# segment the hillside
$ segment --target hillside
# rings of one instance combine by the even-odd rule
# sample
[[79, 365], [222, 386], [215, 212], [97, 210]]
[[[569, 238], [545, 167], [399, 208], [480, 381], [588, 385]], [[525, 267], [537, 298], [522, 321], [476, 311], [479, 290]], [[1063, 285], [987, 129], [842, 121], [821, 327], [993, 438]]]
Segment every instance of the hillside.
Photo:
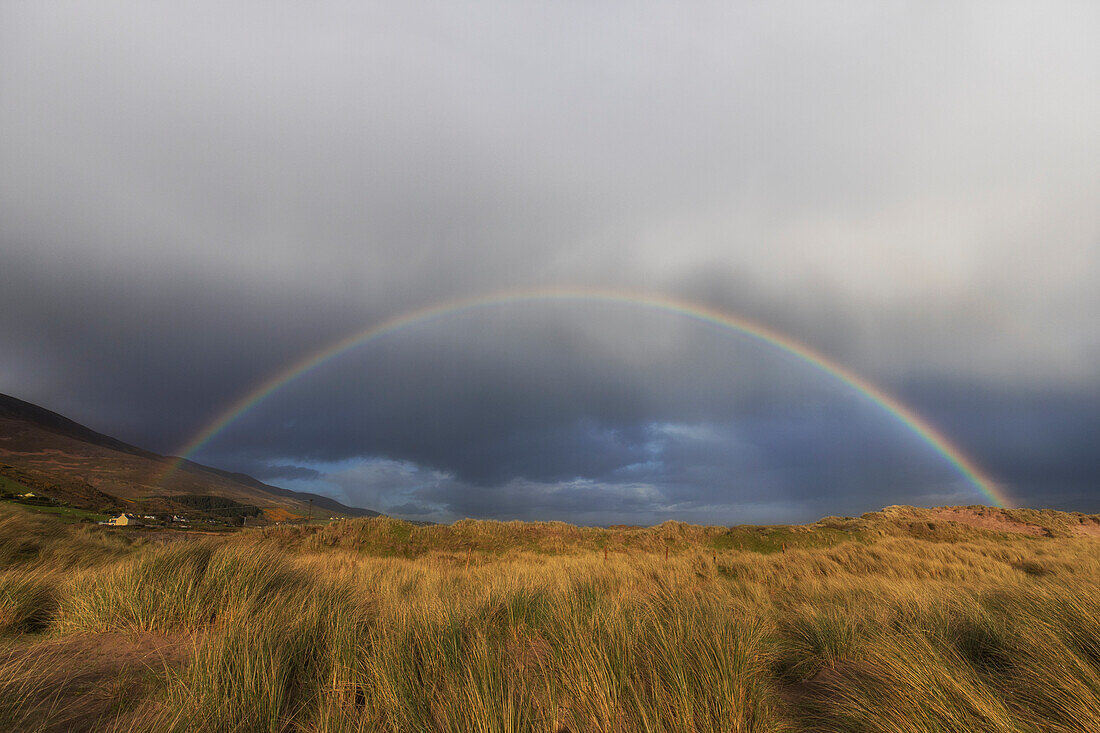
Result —
[[246, 475], [230, 473], [187, 461], [165, 479], [166, 473], [175, 460], [117, 440], [36, 405], [0, 393], [0, 479], [6, 486], [21, 486], [82, 509], [105, 512], [121, 511], [167, 512], [184, 510], [171, 500], [173, 496], [194, 495], [216, 496], [259, 508], [270, 521], [306, 516], [312, 499], [315, 515], [376, 516], [376, 511], [346, 506], [328, 497], [274, 487]]

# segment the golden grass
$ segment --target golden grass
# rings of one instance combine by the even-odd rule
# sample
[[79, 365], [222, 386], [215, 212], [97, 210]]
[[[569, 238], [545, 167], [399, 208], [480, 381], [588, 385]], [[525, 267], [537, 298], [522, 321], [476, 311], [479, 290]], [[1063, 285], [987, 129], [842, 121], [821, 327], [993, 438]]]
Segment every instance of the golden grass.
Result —
[[[320, 528], [272, 528], [164, 545], [120, 544], [95, 532], [60, 536], [55, 543], [100, 548], [84, 563], [47, 541], [30, 557], [10, 553], [0, 572], [0, 631], [12, 646], [33, 650], [40, 640], [112, 632], [182, 634], [195, 641], [183, 664], [162, 667], [140, 696], [120, 702], [105, 725], [112, 730], [241, 731], [898, 731], [1097, 731], [1100, 722], [1100, 539], [1011, 536], [887, 514], [808, 528], [777, 530], [760, 541], [756, 529], [701, 528], [670, 524], [646, 530], [591, 530], [566, 525], [470, 522], [424, 529], [386, 519], [358, 520]], [[0, 662], [0, 719], [26, 727], [50, 724], [50, 706], [23, 653], [16, 662]], [[748, 537], [760, 552], [728, 548]], [[44, 652], [43, 670], [58, 661]]]

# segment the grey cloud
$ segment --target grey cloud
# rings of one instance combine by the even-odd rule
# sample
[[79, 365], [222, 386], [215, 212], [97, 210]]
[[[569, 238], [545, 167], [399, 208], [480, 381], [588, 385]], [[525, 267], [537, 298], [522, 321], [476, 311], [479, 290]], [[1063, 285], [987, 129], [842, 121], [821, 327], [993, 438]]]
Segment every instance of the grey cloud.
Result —
[[412, 518], [416, 519], [432, 515], [437, 511], [434, 507], [422, 505], [414, 502], [406, 502], [401, 504], [390, 506], [387, 511], [393, 516], [404, 518]]
[[[783, 331], [905, 397], [1025, 495], [1085, 505], [1099, 471], [1087, 452], [1097, 412], [1100, 293], [1100, 95], [1100, 10], [1080, 3], [962, 3], [951, 7], [619, 4], [318, 4], [278, 7], [248, 2], [167, 6], [9, 3], [0, 14], [0, 389], [164, 453], [176, 450], [253, 386], [348, 334], [425, 304], [491, 291], [559, 284], [660, 292], [736, 312]], [[429, 491], [443, 512], [533, 511], [493, 494], [513, 485], [554, 516], [610, 517], [615, 505], [583, 510], [584, 480], [606, 488], [633, 517], [705, 512], [729, 472], [756, 476], [742, 494], [775, 514], [836, 513], [821, 496], [850, 508], [961, 491], [918, 447], [876, 436], [874, 407], [792, 359], [666, 315], [620, 309], [509, 306], [418, 327], [314, 371], [244, 416], [198, 456], [224, 467], [308, 466], [360, 459], [415, 467], [371, 476], [282, 476], [385, 506], [417, 506], [414, 491]], [[652, 425], [718, 425], [726, 442], [671, 442], [661, 463], [646, 453]], [[843, 448], [844, 432], [874, 455]], [[944, 398], [975, 386], [982, 399]], [[776, 509], [769, 490], [801, 508]]]

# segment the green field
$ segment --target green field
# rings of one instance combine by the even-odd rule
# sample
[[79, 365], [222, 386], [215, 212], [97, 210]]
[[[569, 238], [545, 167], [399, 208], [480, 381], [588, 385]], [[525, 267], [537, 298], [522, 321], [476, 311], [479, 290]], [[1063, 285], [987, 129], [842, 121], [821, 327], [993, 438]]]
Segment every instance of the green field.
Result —
[[22, 484], [0, 474], [0, 494], [11, 494], [13, 495], [26, 493], [31, 490]]
[[[73, 522], [88, 521], [100, 522], [108, 519], [110, 515], [64, 506], [41, 506], [23, 503], [18, 500], [8, 499], [0, 499], [0, 504], [15, 505], [28, 512], [54, 515], [60, 519]], [[0, 481], [6, 481], [10, 485], [21, 486], [0, 476]], [[26, 493], [26, 489], [19, 487], [19, 493]], [[12, 489], [5, 487], [8, 492], [15, 493]]]
[[19, 504], [21, 508], [31, 512], [54, 515], [62, 519], [73, 521], [79, 521], [86, 520], [98, 522], [108, 519], [109, 515], [69, 507], [55, 506], [31, 506]]

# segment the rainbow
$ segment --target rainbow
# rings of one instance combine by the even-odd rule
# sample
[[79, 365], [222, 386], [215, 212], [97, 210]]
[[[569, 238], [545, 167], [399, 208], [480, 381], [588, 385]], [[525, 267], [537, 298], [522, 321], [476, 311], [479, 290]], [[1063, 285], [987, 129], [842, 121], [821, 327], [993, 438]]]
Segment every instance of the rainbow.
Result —
[[621, 291], [576, 289], [540, 289], [520, 291], [507, 291], [438, 303], [395, 316], [346, 337], [282, 369], [239, 398], [179, 450], [160, 480], [161, 485], [191, 456], [242, 415], [283, 386], [339, 355], [408, 326], [469, 310], [526, 302], [572, 301], [623, 304], [677, 314], [693, 320], [746, 335], [794, 356], [841, 381], [864, 395], [901, 422], [942, 456], [976, 488], [997, 506], [1010, 507], [1012, 502], [1005, 492], [970, 459], [951, 443], [949, 439], [909, 408], [879, 388], [828, 357], [771, 328], [707, 306], [665, 296]]

